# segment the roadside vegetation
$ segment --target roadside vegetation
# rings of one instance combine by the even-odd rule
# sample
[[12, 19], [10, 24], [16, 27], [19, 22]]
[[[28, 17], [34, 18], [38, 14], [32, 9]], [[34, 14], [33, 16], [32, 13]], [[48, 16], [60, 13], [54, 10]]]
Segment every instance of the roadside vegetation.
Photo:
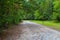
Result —
[[[60, 22], [60, 0], [0, 0], [0, 32], [1, 30], [8, 29], [10, 27], [10, 25], [16, 25], [16, 24], [19, 24], [21, 22], [21, 20], [29, 19], [29, 20], [37, 20], [38, 19], [39, 20], [45, 21], [46, 20], [48, 21], [48, 20], [53, 20], [57, 22]], [[56, 25], [60, 25], [52, 22], [51, 24], [53, 23], [56, 27], [57, 28], [57, 26]], [[48, 25], [50, 25], [49, 22], [48, 22]], [[47, 26], [47, 23], [45, 22]], [[56, 25], [55, 24], [56, 24]], [[52, 26], [53, 26], [53, 25]]]
[[31, 20], [31, 21], [36, 23], [39, 24], [43, 25], [50, 28], [60, 31], [60, 22], [50, 21], [43, 21], [35, 20]]

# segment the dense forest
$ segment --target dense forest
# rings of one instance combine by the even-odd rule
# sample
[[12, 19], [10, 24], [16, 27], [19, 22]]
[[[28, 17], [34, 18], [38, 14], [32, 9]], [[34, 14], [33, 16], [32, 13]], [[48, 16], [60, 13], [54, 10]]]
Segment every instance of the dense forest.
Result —
[[26, 21], [26, 19], [33, 20], [53, 20], [60, 21], [60, 0], [0, 0], [0, 30], [7, 28], [8, 28], [8, 25], [14, 24], [18, 24], [20, 21], [25, 19]]

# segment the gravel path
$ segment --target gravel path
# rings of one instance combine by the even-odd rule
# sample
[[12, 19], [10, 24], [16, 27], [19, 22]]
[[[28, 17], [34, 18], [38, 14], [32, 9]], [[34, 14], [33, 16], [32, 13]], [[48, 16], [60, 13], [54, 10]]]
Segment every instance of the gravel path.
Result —
[[[6, 33], [9, 35], [4, 38], [1, 38], [1, 40], [60, 40], [60, 32], [57, 31], [46, 27], [42, 25], [31, 22], [27, 21], [24, 21], [24, 22], [18, 25], [18, 27], [16, 27], [16, 28], [11, 30], [12, 32], [9, 32], [12, 34]], [[14, 31], [12, 31], [12, 30], [13, 30]]]

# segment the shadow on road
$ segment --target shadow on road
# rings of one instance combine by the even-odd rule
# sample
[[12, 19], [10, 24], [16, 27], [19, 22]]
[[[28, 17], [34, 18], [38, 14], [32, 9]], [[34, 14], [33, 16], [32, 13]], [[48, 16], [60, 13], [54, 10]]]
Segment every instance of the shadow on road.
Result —
[[20, 35], [22, 32], [20, 25], [15, 25], [14, 28], [4, 31], [1, 35], [0, 33], [0, 40], [15, 40], [20, 37]]

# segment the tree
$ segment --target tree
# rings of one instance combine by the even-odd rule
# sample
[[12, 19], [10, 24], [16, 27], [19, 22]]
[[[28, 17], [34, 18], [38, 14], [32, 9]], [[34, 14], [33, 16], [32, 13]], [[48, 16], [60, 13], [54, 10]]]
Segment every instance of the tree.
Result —
[[18, 13], [19, 8], [20, 4], [16, 3], [20, 1], [19, 0], [13, 1], [15, 0], [0, 0], [0, 30], [5, 29], [9, 27], [8, 25], [15, 24], [19, 23], [21, 21], [20, 17], [20, 13]]
[[55, 17], [55, 20], [60, 21], [60, 5], [59, 7], [60, 3], [60, 0], [54, 0], [53, 5], [54, 5], [53, 8], [53, 14], [54, 16], [52, 17]]

